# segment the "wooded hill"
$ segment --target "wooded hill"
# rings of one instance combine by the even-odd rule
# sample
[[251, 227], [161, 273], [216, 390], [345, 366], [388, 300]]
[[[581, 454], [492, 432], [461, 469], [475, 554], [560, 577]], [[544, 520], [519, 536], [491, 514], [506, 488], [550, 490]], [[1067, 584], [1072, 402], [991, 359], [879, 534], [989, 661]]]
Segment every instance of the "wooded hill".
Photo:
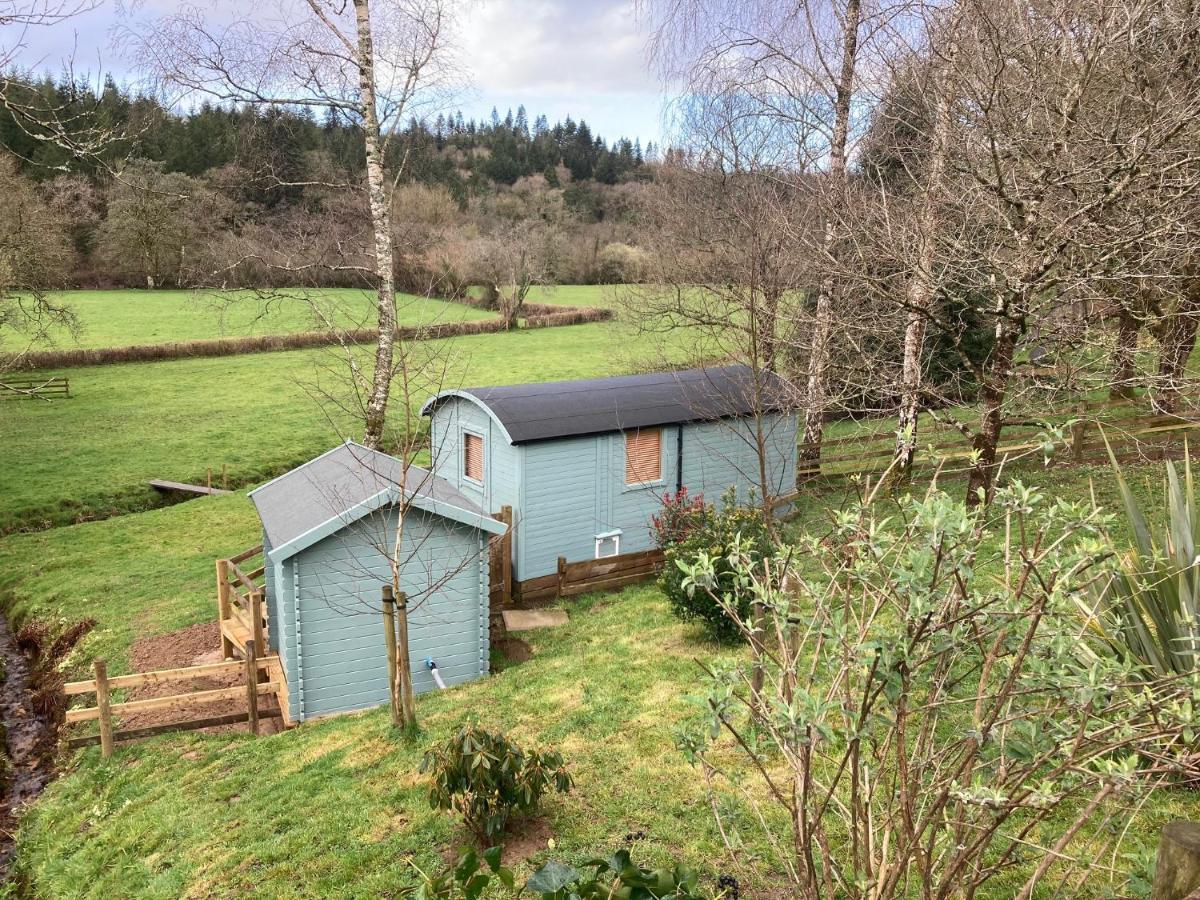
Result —
[[[308, 109], [271, 109], [205, 104], [180, 115], [148, 96], [130, 93], [109, 79], [98, 94], [87, 85], [45, 78], [23, 82], [30, 106], [58, 109], [57, 120], [123, 135], [93, 156], [73, 159], [62, 141], [40, 140], [37, 128], [0, 109], [0, 143], [13, 153], [0, 163], [0, 182], [16, 210], [38, 229], [38, 235], [10, 235], [10, 239], [44, 246], [40, 262], [47, 286], [182, 286], [209, 281], [249, 285], [302, 283], [360, 285], [354, 257], [366, 252], [366, 210], [359, 192], [342, 189], [361, 182], [364, 160], [358, 127], [331, 111], [319, 119]], [[413, 120], [389, 141], [386, 160], [400, 185], [396, 192], [400, 277], [412, 289], [427, 289], [432, 279], [452, 284], [480, 279], [477, 263], [520, 222], [538, 257], [538, 280], [588, 283], [632, 277], [636, 258], [630, 198], [651, 175], [656, 147], [623, 137], [611, 142], [570, 118], [552, 125], [544, 114], [530, 118], [524, 107], [481, 121], [444, 113], [428, 124]], [[328, 261], [333, 253], [350, 256], [348, 268], [298, 267], [302, 252]]]

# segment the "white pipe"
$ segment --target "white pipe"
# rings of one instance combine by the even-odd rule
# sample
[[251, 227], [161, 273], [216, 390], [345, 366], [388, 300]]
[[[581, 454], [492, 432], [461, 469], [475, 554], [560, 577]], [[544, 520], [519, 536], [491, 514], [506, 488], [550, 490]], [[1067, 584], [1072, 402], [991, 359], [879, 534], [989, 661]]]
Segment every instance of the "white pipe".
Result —
[[441, 690], [445, 690], [447, 687], [442, 678], [436, 664], [431, 658], [427, 658], [425, 662], [427, 667], [430, 671], [433, 678], [437, 686]]

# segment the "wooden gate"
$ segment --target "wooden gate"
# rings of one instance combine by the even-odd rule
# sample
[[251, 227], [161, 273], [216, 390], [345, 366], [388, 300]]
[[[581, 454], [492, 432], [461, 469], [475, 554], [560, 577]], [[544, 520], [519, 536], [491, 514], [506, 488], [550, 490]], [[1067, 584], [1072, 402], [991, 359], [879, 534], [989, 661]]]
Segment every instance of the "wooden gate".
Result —
[[495, 615], [512, 601], [512, 531], [513, 515], [511, 506], [504, 506], [492, 516], [508, 526], [504, 534], [491, 538], [489, 545], [489, 608]]

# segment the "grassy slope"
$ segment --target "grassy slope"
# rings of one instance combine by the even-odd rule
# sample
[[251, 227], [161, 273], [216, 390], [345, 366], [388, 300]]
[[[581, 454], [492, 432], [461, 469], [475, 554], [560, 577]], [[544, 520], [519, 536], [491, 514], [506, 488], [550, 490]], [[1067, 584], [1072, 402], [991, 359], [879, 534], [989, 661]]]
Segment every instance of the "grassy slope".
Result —
[[[73, 399], [53, 403], [10, 402], [0, 405], [0, 432], [5, 435], [6, 464], [0, 467], [0, 532], [18, 525], [58, 524], [115, 512], [144, 509], [157, 501], [146, 480], [203, 481], [210, 466], [218, 474], [224, 464], [234, 484], [249, 484], [312, 457], [356, 430], [345, 415], [328, 416], [311, 391], [316, 384], [336, 389], [343, 364], [328, 351], [316, 350], [78, 368], [71, 371]], [[497, 384], [620, 373], [629, 363], [630, 344], [618, 325], [598, 324], [454, 338], [455, 371], [448, 384]]]
[[[488, 680], [418, 701], [424, 733], [413, 743], [392, 735], [382, 710], [307, 726], [256, 742], [237, 735], [167, 737], [123, 749], [106, 765], [94, 750], [79, 754], [25, 820], [20, 836], [21, 868], [44, 896], [225, 896], [255, 889], [272, 896], [377, 895], [408, 881], [405, 859], [411, 854], [423, 866], [464, 839], [453, 817], [428, 810], [417, 769], [421, 750], [471, 717], [532, 744], [561, 746], [579, 782], [573, 797], [549, 802], [547, 814], [561, 856], [575, 860], [616, 847], [624, 833], [642, 830], [649, 835], [643, 853], [664, 861], [673, 847], [709, 873], [731, 866], [716, 836], [699, 777], [672, 747], [675, 728], [694, 712], [685, 698], [696, 684], [694, 661], [717, 652], [670, 616], [657, 589], [647, 586], [573, 604], [568, 629], [533, 633], [534, 659]], [[96, 616], [101, 625], [81, 646], [78, 657], [106, 654], [120, 672], [134, 623], [154, 634], [212, 617], [211, 558], [253, 540], [256, 522], [244, 496], [208, 500], [0, 541], [0, 589], [17, 598], [24, 613]], [[1163, 793], [1133, 821], [1128, 848], [1146, 860], [1158, 828], [1170, 818], [1200, 816], [1195, 793]], [[1103, 470], [1040, 473], [1046, 492], [1066, 497], [1087, 496], [1092, 475], [1102, 504], [1115, 499]], [[820, 530], [844, 495], [833, 491], [806, 502], [801, 526]], [[758, 859], [759, 880], [769, 872], [750, 822], [743, 818], [751, 865]], [[1004, 897], [1009, 885], [988, 896]], [[1153, 501], [1158, 491], [1140, 488]]]
[[[288, 333], [321, 329], [311, 307], [315, 304], [339, 325], [353, 327], [370, 326], [372, 313], [371, 298], [367, 292], [349, 289], [331, 289], [306, 293], [313, 303], [302, 298], [299, 290], [266, 301], [249, 290], [207, 294], [188, 291], [159, 290], [155, 291], [127, 290], [70, 291], [53, 294], [50, 299], [74, 311], [80, 329], [74, 334], [60, 328], [50, 334], [56, 346], [94, 348], [174, 342], [223, 337]], [[490, 314], [468, 306], [409, 295], [398, 296], [398, 319], [402, 325], [484, 318]]]

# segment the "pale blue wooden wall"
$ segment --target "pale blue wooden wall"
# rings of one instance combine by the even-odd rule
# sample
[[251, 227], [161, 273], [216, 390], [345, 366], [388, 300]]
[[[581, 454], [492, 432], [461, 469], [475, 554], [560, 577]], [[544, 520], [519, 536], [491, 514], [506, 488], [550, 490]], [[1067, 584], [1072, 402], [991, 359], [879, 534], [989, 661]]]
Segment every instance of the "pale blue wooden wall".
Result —
[[[388, 702], [386, 655], [380, 601], [381, 586], [391, 579], [387, 559], [380, 548], [394, 541], [395, 513], [379, 512], [349, 525], [284, 562], [278, 603], [272, 604], [272, 624], [279, 622], [278, 641], [288, 680], [291, 715], [297, 719], [377, 706]], [[436, 687], [424, 661], [432, 656], [447, 685], [469, 681], [488, 672], [488, 634], [486, 532], [411, 508], [404, 524], [402, 586], [410, 598], [409, 633], [414, 689], [418, 694]], [[299, 629], [295, 625], [299, 595]]]
[[[452, 397], [440, 405], [431, 419], [431, 454], [434, 472], [444, 478], [489, 514], [497, 513], [503, 505], [515, 506], [518, 500], [520, 459], [520, 448], [509, 444], [502, 430], [485, 410], [467, 399]], [[463, 446], [462, 434], [464, 430], [471, 430], [484, 438], [484, 482], [482, 487], [462, 474]]]

